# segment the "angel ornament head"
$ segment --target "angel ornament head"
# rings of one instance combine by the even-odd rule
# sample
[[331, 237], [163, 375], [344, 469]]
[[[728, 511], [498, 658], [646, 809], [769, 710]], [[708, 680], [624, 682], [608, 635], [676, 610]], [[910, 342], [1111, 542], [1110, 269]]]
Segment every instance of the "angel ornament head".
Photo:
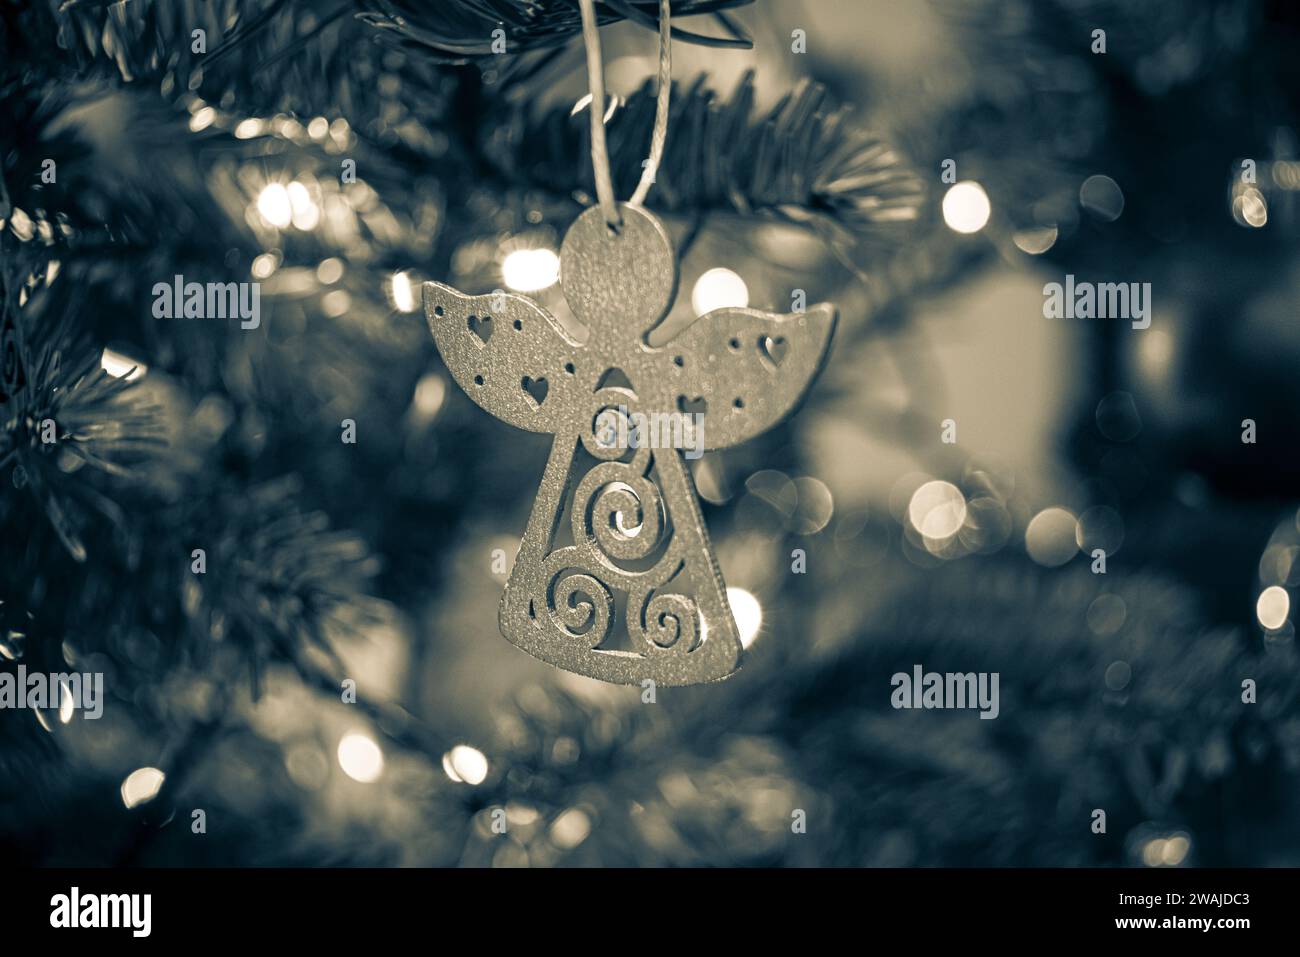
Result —
[[560, 251], [560, 283], [567, 303], [587, 334], [580, 342], [529, 298], [501, 293], [469, 297], [439, 282], [423, 284], [426, 315], [439, 351], [456, 382], [482, 408], [518, 428], [555, 435], [552, 450], [499, 610], [500, 630], [511, 642], [543, 661], [589, 677], [625, 684], [687, 685], [724, 679], [739, 668], [743, 650], [682, 449], [646, 442], [610, 442], [610, 416], [656, 422], [689, 412], [687, 429], [670, 432], [707, 449], [725, 449], [762, 433], [789, 414], [807, 392], [827, 353], [836, 319], [834, 307], [823, 303], [786, 316], [739, 308], [722, 308], [701, 316], [662, 347], [648, 345], [648, 333], [665, 317], [675, 297], [678, 272], [673, 246], [659, 221], [641, 207], [621, 203], [622, 226], [612, 233], [598, 207], [589, 208], [569, 228]]

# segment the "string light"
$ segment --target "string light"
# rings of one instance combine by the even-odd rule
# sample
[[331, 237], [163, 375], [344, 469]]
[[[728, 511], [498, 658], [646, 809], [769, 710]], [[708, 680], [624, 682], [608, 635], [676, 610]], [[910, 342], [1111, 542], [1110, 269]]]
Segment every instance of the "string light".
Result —
[[420, 419], [426, 421], [434, 417], [443, 404], [446, 394], [446, 384], [444, 379], [436, 373], [427, 373], [418, 382], [415, 389], [413, 399], [413, 408]]
[[1048, 251], [1056, 243], [1058, 236], [1058, 226], [1052, 225], [1019, 230], [1014, 233], [1012, 238], [1014, 243], [1021, 251], [1031, 255], [1040, 255]]
[[394, 304], [399, 311], [410, 312], [415, 309], [415, 296], [409, 276], [404, 272], [398, 272], [391, 278], [391, 291]]
[[322, 261], [318, 266], [316, 271], [318, 280], [324, 284], [331, 284], [338, 281], [342, 276], [344, 269], [342, 259], [331, 257]]
[[1143, 840], [1140, 847], [1140, 855], [1143, 864], [1149, 867], [1176, 867], [1182, 864], [1187, 858], [1191, 849], [1191, 837], [1185, 832], [1180, 831], [1164, 836], [1156, 836]]
[[489, 768], [486, 756], [480, 751], [468, 745], [457, 745], [444, 754], [442, 761], [444, 771], [451, 780], [458, 783], [466, 783], [476, 787], [486, 779]]
[[970, 234], [980, 231], [987, 223], [991, 214], [991, 204], [983, 187], [975, 181], [963, 181], [952, 186], [946, 193], [942, 202], [942, 212], [945, 223], [957, 233]]
[[553, 843], [565, 851], [576, 847], [588, 837], [591, 831], [591, 820], [585, 812], [578, 808], [570, 808], [562, 813], [553, 823], [550, 830], [550, 836]]
[[204, 106], [195, 113], [191, 118], [189, 125], [192, 132], [199, 132], [210, 126], [214, 121], [216, 117], [216, 110], [209, 106]]
[[297, 228], [304, 231], [310, 231], [318, 225], [320, 218], [320, 211], [312, 199], [307, 188], [303, 183], [295, 181], [289, 184], [287, 191], [292, 211], [291, 218], [293, 225]]
[[1242, 224], [1255, 228], [1262, 228], [1268, 222], [1268, 213], [1267, 204], [1263, 194], [1258, 188], [1252, 186], [1245, 189], [1235, 198], [1233, 210], [1235, 218]]
[[1077, 554], [1079, 533], [1077, 520], [1073, 514], [1064, 508], [1052, 507], [1041, 511], [1030, 521], [1025, 533], [1026, 548], [1031, 558], [1038, 564], [1050, 567], [1062, 565], [1069, 561]]
[[760, 629], [763, 617], [761, 605], [756, 597], [747, 590], [737, 587], [728, 587], [725, 592], [737, 626], [742, 647], [747, 648], [752, 644]]
[[59, 719], [62, 724], [68, 724], [72, 719], [76, 704], [70, 684], [67, 680], [61, 680], [60, 685], [59, 708]]
[[325, 314], [335, 318], [345, 315], [351, 307], [351, 299], [349, 293], [342, 289], [334, 289], [322, 297], [321, 302], [322, 309]]
[[374, 783], [383, 773], [384, 759], [382, 751], [374, 740], [362, 732], [352, 732], [347, 734], [340, 740], [337, 751], [338, 760], [341, 768], [349, 777], [361, 783]]
[[134, 771], [123, 781], [120, 790], [122, 800], [126, 808], [131, 809], [152, 800], [159, 792], [165, 780], [165, 774], [159, 769], [152, 767], [143, 767]]
[[966, 498], [954, 484], [940, 480], [932, 480], [920, 486], [913, 495], [908, 505], [908, 518], [914, 528], [928, 541], [943, 542], [955, 535], [962, 527], [967, 515]]
[[555, 252], [546, 248], [516, 249], [507, 255], [502, 264], [502, 274], [505, 285], [514, 290], [522, 292], [536, 292], [547, 288], [555, 284], [559, 277], [559, 259]]
[[288, 189], [281, 183], [270, 183], [263, 188], [257, 200], [257, 208], [260, 215], [267, 224], [280, 229], [286, 228], [291, 224], [293, 215], [293, 206]]
[[1256, 616], [1261, 626], [1270, 631], [1278, 630], [1286, 623], [1290, 610], [1290, 602], [1289, 593], [1282, 586], [1274, 585], [1263, 590], [1257, 599], [1256, 610]]
[[275, 253], [267, 252], [258, 255], [252, 262], [251, 273], [257, 279], [266, 279], [278, 268], [279, 260]]
[[749, 304], [749, 291], [744, 281], [736, 272], [724, 267], [717, 267], [708, 270], [700, 276], [694, 285], [691, 299], [693, 309], [697, 316], [701, 316], [720, 308], [746, 308]]

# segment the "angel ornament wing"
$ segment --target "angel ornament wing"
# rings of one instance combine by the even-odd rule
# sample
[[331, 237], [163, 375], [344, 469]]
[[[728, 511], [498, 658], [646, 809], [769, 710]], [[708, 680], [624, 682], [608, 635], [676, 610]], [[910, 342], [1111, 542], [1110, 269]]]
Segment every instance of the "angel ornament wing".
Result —
[[441, 283], [423, 284], [425, 312], [439, 351], [457, 384], [486, 411], [519, 428], [554, 434], [553, 448], [498, 612], [501, 631], [512, 643], [545, 662], [590, 677], [622, 684], [688, 685], [724, 679], [740, 667], [743, 649], [684, 456], [735, 445], [769, 429], [792, 412], [810, 387], [827, 354], [836, 320], [834, 307], [824, 304], [784, 316], [748, 309], [720, 309], [703, 315], [662, 347], [647, 345], [647, 333], [664, 318], [675, 297], [678, 270], [672, 244], [658, 220], [641, 208], [622, 204], [623, 226], [611, 235], [598, 206], [587, 210], [570, 227], [561, 246], [560, 284], [567, 303], [588, 332], [580, 343], [532, 299], [511, 295], [466, 296]]

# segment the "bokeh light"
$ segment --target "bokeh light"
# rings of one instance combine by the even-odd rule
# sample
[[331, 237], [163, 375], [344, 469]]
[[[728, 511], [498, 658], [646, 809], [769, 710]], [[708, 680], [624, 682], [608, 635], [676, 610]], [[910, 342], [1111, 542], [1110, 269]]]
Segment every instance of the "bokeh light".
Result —
[[293, 216], [293, 205], [287, 188], [281, 183], [270, 183], [263, 188], [257, 200], [258, 213], [267, 224], [280, 229], [286, 228], [291, 224]]
[[321, 300], [322, 311], [327, 315], [335, 318], [345, 315], [351, 307], [351, 298], [348, 292], [342, 289], [335, 289], [324, 295]]
[[165, 774], [159, 769], [152, 767], [142, 767], [132, 772], [123, 782], [120, 789], [122, 801], [126, 808], [134, 808], [151, 800], [158, 794], [165, 780]]
[[517, 249], [507, 254], [502, 264], [502, 278], [507, 287], [520, 292], [536, 292], [550, 287], [558, 281], [560, 264], [558, 256], [553, 250], [546, 248]]
[[589, 816], [582, 810], [578, 808], [570, 808], [562, 813], [553, 823], [550, 830], [550, 836], [553, 843], [561, 849], [568, 850], [576, 847], [587, 839], [591, 831], [591, 821]]
[[292, 213], [291, 217], [292, 223], [299, 230], [308, 231], [313, 229], [320, 223], [320, 209], [313, 200], [308, 189], [303, 183], [295, 181], [289, 184], [287, 191], [291, 206]]
[[942, 212], [945, 223], [956, 232], [964, 234], [972, 234], [984, 228], [991, 216], [991, 205], [986, 192], [979, 183], [972, 181], [963, 181], [952, 186], [946, 193], [942, 202]]
[[338, 281], [343, 276], [344, 266], [342, 260], [336, 257], [330, 257], [321, 261], [316, 270], [318, 280], [324, 284], [331, 284]]
[[61, 723], [68, 724], [72, 719], [76, 704], [70, 683], [66, 679], [59, 682], [59, 718]]
[[316, 746], [304, 743], [298, 743], [289, 747], [285, 757], [286, 771], [295, 784], [307, 790], [317, 790], [325, 786], [329, 777], [329, 764], [327, 756]]
[[255, 257], [251, 266], [251, 274], [258, 280], [266, 279], [278, 268], [279, 258], [274, 252], [266, 252]]
[[1125, 536], [1125, 526], [1122, 518], [1116, 510], [1108, 506], [1098, 505], [1085, 510], [1078, 520], [1076, 531], [1076, 543], [1079, 549], [1090, 555], [1094, 549], [1102, 549], [1109, 557], [1120, 550]]
[[1030, 522], [1025, 533], [1026, 547], [1031, 558], [1040, 565], [1051, 567], [1062, 565], [1071, 560], [1078, 553], [1078, 524], [1074, 515], [1064, 508], [1052, 507], [1040, 511]]
[[209, 127], [213, 123], [216, 118], [216, 113], [215, 109], [209, 106], [204, 106], [194, 113], [191, 118], [189, 126], [192, 132], [199, 132]]
[[954, 484], [940, 480], [933, 480], [921, 485], [912, 496], [908, 508], [908, 518], [913, 527], [928, 541], [943, 542], [955, 535], [961, 528], [966, 519], [967, 509], [965, 497]]
[[394, 305], [400, 312], [411, 312], [415, 309], [416, 303], [413, 287], [408, 274], [404, 272], [396, 272], [391, 279], [391, 292]]
[[756, 597], [747, 590], [737, 587], [727, 587], [726, 596], [736, 623], [742, 647], [747, 648], [752, 644], [760, 629], [763, 617], [761, 605]]
[[479, 750], [467, 745], [457, 745], [444, 754], [442, 761], [444, 771], [452, 781], [476, 786], [482, 783], [488, 775], [489, 765], [486, 756]]
[[965, 520], [958, 534], [961, 546], [967, 551], [991, 554], [1001, 549], [1010, 537], [1013, 525], [1012, 517], [1003, 500], [993, 495], [979, 495], [968, 499]]
[[1268, 546], [1260, 557], [1258, 575], [1265, 585], [1281, 584], [1300, 585], [1300, 564], [1296, 563], [1300, 555], [1300, 546], [1277, 543]]
[[349, 732], [340, 740], [337, 751], [339, 765], [347, 776], [361, 783], [372, 783], [381, 777], [384, 766], [384, 757], [379, 745], [368, 735], [362, 732]]
[[1058, 226], [1043, 226], [1018, 230], [1012, 235], [1013, 242], [1019, 250], [1030, 255], [1040, 255], [1049, 251], [1056, 242], [1058, 237]]
[[1089, 606], [1086, 616], [1089, 629], [1095, 634], [1102, 637], [1112, 635], [1122, 628], [1127, 617], [1127, 605], [1119, 595], [1107, 593], [1095, 598]]
[[1286, 589], [1276, 584], [1263, 590], [1257, 599], [1256, 608], [1256, 616], [1262, 627], [1271, 631], [1281, 629], [1286, 622], [1290, 611], [1290, 597]]
[[749, 293], [746, 283], [736, 272], [724, 267], [715, 267], [702, 274], [693, 286], [691, 301], [693, 310], [698, 317], [717, 309], [726, 308], [746, 308], [749, 304]]
[[446, 395], [446, 382], [441, 376], [435, 373], [426, 373], [418, 382], [415, 389], [413, 399], [413, 407], [418, 416], [424, 420], [432, 419], [442, 406]]
[[1110, 222], [1119, 218], [1125, 205], [1124, 195], [1118, 184], [1111, 178], [1103, 174], [1097, 174], [1087, 178], [1080, 187], [1079, 196], [1080, 205], [1095, 217], [1105, 222]]
[[1185, 861], [1190, 850], [1191, 844], [1189, 836], [1180, 831], [1170, 836], [1153, 838], [1143, 844], [1141, 852], [1142, 862], [1149, 867], [1177, 867]]
[[1162, 862], [1168, 866], [1176, 866], [1182, 863], [1190, 849], [1190, 840], [1185, 834], [1179, 833], [1167, 839], [1162, 854]]
[[1267, 203], [1262, 192], [1257, 187], [1251, 186], [1244, 189], [1234, 198], [1232, 210], [1234, 217], [1240, 224], [1254, 228], [1262, 228], [1268, 222], [1268, 210]]
[[818, 478], [810, 476], [802, 476], [792, 481], [797, 494], [797, 506], [789, 522], [792, 531], [802, 535], [810, 535], [818, 533], [828, 525], [834, 513], [834, 499], [829, 487]]

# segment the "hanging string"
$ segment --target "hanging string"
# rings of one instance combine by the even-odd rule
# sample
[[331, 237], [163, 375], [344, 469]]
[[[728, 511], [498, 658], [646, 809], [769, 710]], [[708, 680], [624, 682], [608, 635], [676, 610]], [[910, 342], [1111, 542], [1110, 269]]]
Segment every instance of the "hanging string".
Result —
[[621, 217], [617, 210], [609, 164], [604, 125], [605, 97], [603, 70], [598, 29], [595, 18], [594, 0], [579, 0], [587, 62], [590, 101], [588, 107], [591, 120], [591, 154], [597, 195], [607, 223], [613, 230], [621, 224]]
[[[601, 50], [593, 0], [579, 0], [587, 62], [590, 97], [588, 107], [591, 120], [591, 153], [597, 196], [608, 226], [615, 230], [621, 225], [611, 174], [604, 127], [605, 93]], [[671, 53], [670, 0], [660, 0], [659, 23], [660, 53], [656, 113], [649, 157], [645, 163], [639, 185], [630, 200], [631, 205], [642, 206], [655, 179], [665, 148], [671, 87]]]
[[660, 49], [658, 87], [655, 122], [653, 130], [650, 153], [637, 188], [629, 202], [633, 206], [642, 206], [654, 181], [663, 156], [666, 140], [671, 89], [671, 45], [670, 0], [660, 0], [659, 28]]

